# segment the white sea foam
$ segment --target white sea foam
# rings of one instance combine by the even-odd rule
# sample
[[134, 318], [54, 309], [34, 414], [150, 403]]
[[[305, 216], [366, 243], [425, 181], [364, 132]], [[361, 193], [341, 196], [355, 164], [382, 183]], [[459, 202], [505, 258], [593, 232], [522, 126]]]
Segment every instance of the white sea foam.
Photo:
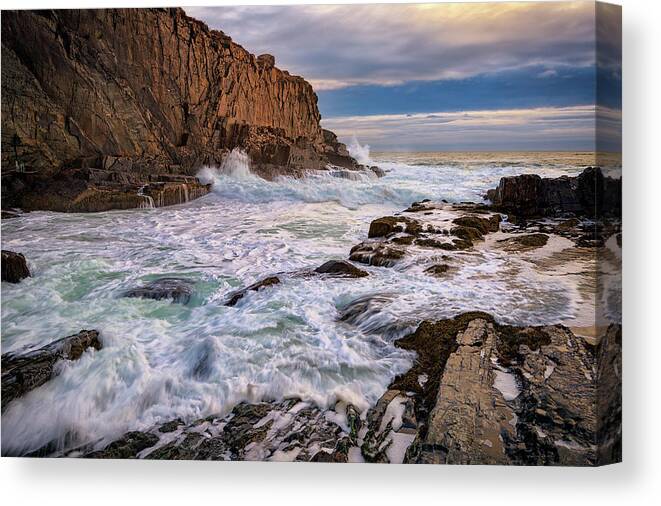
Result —
[[[389, 170], [384, 178], [355, 181], [321, 172], [302, 179], [283, 178], [270, 182], [254, 177], [244, 154], [236, 150], [218, 168], [207, 168], [199, 175], [215, 186], [211, 194], [182, 206], [88, 214], [30, 213], [2, 222], [2, 248], [25, 253], [34, 276], [14, 285], [2, 284], [2, 352], [40, 346], [85, 328], [99, 329], [105, 347], [64, 365], [61, 375], [9, 405], [2, 417], [2, 446], [6, 453], [24, 453], [55, 440], [63, 446], [111, 439], [128, 430], [144, 428], [178, 417], [189, 421], [214, 413], [228, 413], [237, 402], [291, 396], [329, 407], [341, 400], [363, 409], [378, 399], [394, 376], [410, 367], [413, 355], [394, 346], [398, 325], [410, 325], [425, 317], [447, 317], [466, 310], [482, 309], [509, 323], [558, 323], [572, 318], [576, 310], [570, 291], [579, 278], [543, 277], [523, 258], [492, 249], [458, 253], [454, 259], [456, 270], [441, 282], [421, 272], [438, 252], [431, 250], [390, 269], [366, 267], [371, 276], [353, 280], [325, 278], [287, 278], [279, 285], [246, 295], [234, 308], [222, 305], [230, 292], [271, 274], [315, 267], [332, 258], [346, 258], [350, 247], [365, 238], [370, 220], [393, 213], [422, 198], [479, 201], [484, 190], [495, 186], [501, 176], [523, 172], [522, 166], [488, 161], [458, 167], [441, 160], [434, 166], [434, 156], [383, 156], [375, 162]], [[184, 277], [196, 283], [189, 305], [121, 297], [125, 290], [162, 276]], [[337, 321], [338, 311], [357, 298], [386, 294], [378, 309], [351, 323]], [[552, 175], [577, 172], [580, 168], [561, 162], [534, 169]]]

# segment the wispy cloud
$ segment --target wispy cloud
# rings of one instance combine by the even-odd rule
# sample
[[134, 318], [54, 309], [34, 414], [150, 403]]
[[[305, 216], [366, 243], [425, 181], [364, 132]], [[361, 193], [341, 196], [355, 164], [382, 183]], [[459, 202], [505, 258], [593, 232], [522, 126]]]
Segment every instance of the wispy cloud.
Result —
[[570, 107], [448, 112], [435, 112], [412, 114], [375, 115], [329, 118], [322, 121], [323, 126], [336, 132], [347, 143], [353, 136], [377, 149], [386, 150], [452, 150], [475, 149], [498, 150], [506, 149], [593, 150], [595, 145], [595, 126], [598, 120], [602, 129], [600, 142], [603, 147], [613, 147], [619, 143], [619, 124], [621, 113], [616, 110], [585, 105]]
[[188, 13], [225, 32], [252, 52], [275, 54], [279, 66], [301, 75], [312, 81], [317, 90], [329, 90], [360, 84], [390, 85], [410, 81], [466, 78], [474, 75], [541, 65], [551, 70], [563, 66], [585, 66], [594, 64], [594, 2], [579, 2], [402, 4], [214, 7], [185, 8]]

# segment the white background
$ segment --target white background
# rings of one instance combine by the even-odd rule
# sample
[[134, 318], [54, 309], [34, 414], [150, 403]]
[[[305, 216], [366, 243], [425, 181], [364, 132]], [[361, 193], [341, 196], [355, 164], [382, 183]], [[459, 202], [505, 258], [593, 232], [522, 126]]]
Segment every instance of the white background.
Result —
[[[408, 506], [423, 504], [555, 505], [578, 504], [623, 505], [661, 503], [661, 449], [660, 372], [661, 368], [659, 281], [661, 217], [661, 132], [658, 126], [660, 107], [661, 2], [654, 0], [624, 0], [624, 43], [624, 327], [624, 464], [596, 469], [412, 466], [195, 462], [159, 462], [13, 459], [0, 459], [0, 498], [7, 504], [88, 504], [101, 505], [136, 504], [318, 504], [400, 504]], [[131, 1], [12, 1], [2, 2], [2, 8], [91, 7], [136, 7]], [[261, 2], [239, 1], [138, 1], [139, 6], [190, 5]]]

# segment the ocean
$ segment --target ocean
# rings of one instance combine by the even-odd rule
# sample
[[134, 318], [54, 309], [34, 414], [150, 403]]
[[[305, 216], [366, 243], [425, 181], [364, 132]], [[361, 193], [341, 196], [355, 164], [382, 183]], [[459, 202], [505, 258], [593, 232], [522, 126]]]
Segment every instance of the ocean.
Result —
[[[330, 259], [347, 259], [350, 248], [366, 238], [369, 223], [377, 217], [391, 215], [422, 199], [481, 202], [485, 191], [496, 186], [502, 176], [533, 173], [546, 177], [577, 174], [595, 161], [595, 153], [373, 153], [356, 144], [351, 152], [360, 162], [379, 165], [387, 175], [316, 173], [302, 179], [283, 178], [270, 182], [252, 175], [246, 155], [234, 151], [221, 168], [203, 168], [199, 177], [214, 184], [211, 194], [183, 205], [88, 214], [33, 212], [2, 222], [2, 248], [24, 253], [34, 276], [16, 285], [2, 284], [2, 353], [41, 346], [82, 329], [99, 329], [105, 348], [84, 354], [80, 360], [61, 364], [61, 375], [12, 403], [2, 415], [2, 449], [12, 453], [30, 452], [56, 439], [61, 449], [84, 443], [109, 441], [128, 430], [144, 429], [177, 417], [190, 421], [214, 413], [227, 414], [237, 402], [299, 397], [326, 407], [341, 398], [364, 410], [381, 396], [394, 376], [409, 369], [414, 356], [392, 344], [423, 319], [449, 317], [470, 309], [491, 312], [500, 322], [520, 325], [561, 323], [579, 329], [593, 326], [595, 258], [557, 235], [540, 251], [517, 256], [485, 244], [455, 255], [460, 268], [443, 280], [423, 274], [424, 268], [438, 251], [404, 260], [392, 268], [365, 267], [371, 276], [359, 279], [284, 276], [281, 285], [247, 295], [234, 308], [222, 305], [230, 292], [273, 274], [314, 268]], [[196, 284], [189, 304], [121, 297], [126, 290], [164, 276], [188, 278]], [[352, 325], [337, 317], [350, 302], [368, 297], [371, 307]], [[619, 161], [613, 160], [611, 171], [619, 171]]]

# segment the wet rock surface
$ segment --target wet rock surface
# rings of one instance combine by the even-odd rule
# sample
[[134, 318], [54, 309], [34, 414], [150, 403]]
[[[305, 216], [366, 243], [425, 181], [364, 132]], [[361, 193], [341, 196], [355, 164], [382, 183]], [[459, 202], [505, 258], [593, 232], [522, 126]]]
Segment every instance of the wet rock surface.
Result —
[[55, 341], [41, 348], [23, 353], [17, 352], [2, 354], [2, 411], [13, 400], [42, 385], [57, 374], [56, 363], [61, 360], [77, 360], [89, 348], [100, 350], [102, 346], [98, 332], [94, 330], [83, 330], [78, 333]]
[[490, 200], [496, 210], [524, 217], [558, 215], [564, 213], [571, 213], [591, 217], [607, 215], [618, 215], [621, 211], [621, 180], [604, 176], [599, 167], [589, 167], [576, 177], [563, 176], [556, 178], [544, 178], [534, 174], [526, 174], [501, 178], [498, 187], [487, 192], [486, 198]]
[[170, 299], [174, 302], [184, 304], [188, 303], [193, 293], [193, 282], [187, 279], [170, 277], [158, 279], [143, 286], [129, 290], [124, 293], [124, 297], [137, 298], [144, 298], [157, 300]]
[[6, 250], [2, 250], [1, 255], [1, 280], [11, 283], [17, 283], [26, 278], [31, 276], [25, 257], [23, 254]]
[[[125, 458], [339, 462], [480, 464], [533, 465], [593, 465], [621, 459], [621, 426], [619, 389], [606, 386], [597, 402], [599, 375], [610, 374], [619, 367], [620, 328], [613, 325], [595, 348], [563, 326], [517, 327], [498, 324], [489, 314], [474, 312], [443, 320], [422, 322], [414, 332], [398, 340], [397, 345], [417, 353], [411, 369], [396, 378], [373, 407], [361, 413], [353, 406], [342, 401], [325, 410], [298, 399], [238, 404], [228, 416], [212, 416], [188, 423], [176, 420], [153, 427], [150, 431], [130, 433], [98, 450], [78, 450], [79, 454], [92, 457]], [[608, 380], [615, 386], [620, 377]]]
[[278, 276], [271, 276], [257, 282], [243, 289], [236, 291], [229, 295], [228, 299], [225, 303], [226, 306], [233, 306], [237, 304], [248, 292], [253, 291], [257, 291], [263, 288], [272, 286], [280, 283], [281, 281]]
[[365, 277], [369, 275], [366, 271], [360, 269], [348, 262], [340, 260], [332, 260], [323, 264], [314, 270], [315, 272], [334, 276], [343, 277], [356, 278]]

